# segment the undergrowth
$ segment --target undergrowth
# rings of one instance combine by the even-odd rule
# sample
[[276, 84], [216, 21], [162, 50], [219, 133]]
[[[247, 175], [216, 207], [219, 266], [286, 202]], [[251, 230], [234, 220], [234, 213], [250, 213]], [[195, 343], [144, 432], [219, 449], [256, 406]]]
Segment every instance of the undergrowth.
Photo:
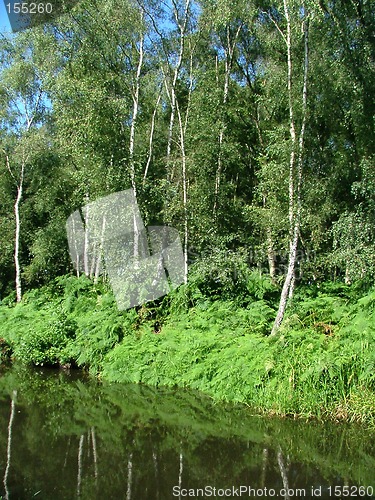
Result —
[[64, 277], [45, 287], [28, 292], [20, 304], [14, 305], [6, 302], [0, 306], [0, 334], [3, 344], [15, 359], [38, 365], [70, 365], [82, 367], [109, 381], [142, 383], [155, 386], [188, 387], [202, 391], [219, 400], [244, 403], [261, 412], [272, 414], [341, 419], [374, 425], [375, 355], [374, 343], [375, 325], [375, 290], [370, 290], [363, 296], [353, 287], [326, 283], [319, 289], [299, 289], [277, 337], [268, 337], [275, 314], [275, 305], [270, 285], [261, 277], [257, 283], [255, 274], [249, 277], [248, 295], [241, 298], [241, 306], [235, 298], [219, 300], [193, 284], [183, 285], [161, 300], [126, 311], [118, 311], [112, 292], [104, 283], [94, 284], [86, 278]]

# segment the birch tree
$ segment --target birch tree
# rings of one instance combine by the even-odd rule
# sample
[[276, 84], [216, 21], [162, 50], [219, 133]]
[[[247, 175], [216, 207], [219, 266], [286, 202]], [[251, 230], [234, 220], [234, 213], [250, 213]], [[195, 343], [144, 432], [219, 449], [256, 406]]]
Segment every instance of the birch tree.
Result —
[[23, 197], [26, 171], [40, 146], [40, 141], [43, 141], [43, 129], [40, 129], [42, 112], [45, 107], [45, 98], [43, 86], [43, 77], [32, 60], [30, 55], [32, 40], [20, 36], [15, 42], [4, 38], [2, 42], [1, 53], [2, 69], [0, 79], [1, 100], [3, 109], [2, 118], [2, 131], [4, 135], [3, 144], [3, 161], [16, 191], [14, 206], [15, 232], [14, 239], [14, 254], [16, 299], [19, 303], [22, 298], [21, 267], [20, 260], [21, 228], [21, 219], [20, 208]]
[[[170, 48], [167, 43], [166, 35], [159, 26], [156, 15], [146, 5], [144, 7], [158, 42], [155, 46], [159, 54], [159, 63], [162, 69], [163, 77], [163, 83], [170, 110], [166, 150], [166, 178], [168, 183], [173, 182], [175, 175], [175, 167], [170, 168], [172, 157], [172, 142], [178, 143], [181, 162], [182, 196], [183, 212], [184, 242], [184, 279], [187, 283], [188, 267], [188, 188], [187, 165], [186, 143], [185, 139], [189, 116], [190, 101], [193, 83], [193, 62], [194, 44], [191, 37], [192, 26], [192, 0], [186, 0], [180, 1], [172, 0], [171, 13], [176, 32], [176, 44], [172, 43]], [[186, 58], [188, 58], [187, 70], [188, 78], [188, 93], [187, 102], [184, 110], [179, 99], [177, 88], [183, 67]], [[174, 140], [174, 130], [177, 113], [178, 141]], [[187, 56], [186, 44], [188, 40], [189, 52]], [[174, 38], [171, 32], [168, 37]]]
[[[289, 115], [290, 149], [289, 164], [289, 253], [288, 266], [281, 294], [279, 307], [271, 333], [272, 336], [276, 334], [283, 320], [288, 299], [292, 297], [295, 284], [294, 277], [301, 216], [301, 190], [302, 184], [304, 152], [304, 139], [307, 115], [307, 96], [309, 53], [309, 14], [305, 5], [301, 6], [302, 18], [302, 26], [304, 42], [303, 75], [303, 85], [301, 95], [296, 98], [293, 89], [295, 68], [293, 58], [293, 38], [295, 31], [293, 27], [294, 21], [291, 7], [293, 3], [288, 0], [283, 0], [283, 6], [286, 25], [286, 31], [282, 31], [280, 27], [274, 19], [275, 24], [286, 45], [287, 57], [287, 80]], [[301, 99], [301, 125], [298, 133], [296, 118], [296, 99]]]
[[15, 226], [14, 249], [15, 278], [16, 301], [20, 302], [22, 298], [21, 271], [19, 256], [20, 246], [20, 203], [22, 199], [26, 158], [22, 158], [20, 171], [18, 176], [14, 172], [10, 162], [9, 156], [5, 149], [4, 150], [6, 165], [7, 169], [13, 180], [17, 189], [17, 193], [14, 205]]
[[[69, 140], [62, 147], [76, 165], [77, 189], [82, 204], [88, 205], [91, 201], [107, 192], [122, 189], [128, 184], [137, 200], [140, 174], [137, 147], [138, 139], [138, 124], [142, 110], [141, 98], [144, 73], [145, 39], [144, 10], [126, 0], [119, 3], [113, 2], [91, 6], [77, 13], [72, 20], [73, 31], [80, 35], [78, 49], [72, 52], [72, 61], [64, 68], [57, 86], [57, 97], [60, 102], [58, 122], [64, 135], [68, 134]], [[84, 253], [84, 272], [89, 276], [98, 279], [102, 257], [102, 237], [97, 237], [94, 246], [88, 230], [91, 215], [87, 207], [84, 214], [85, 230], [85, 248], [93, 250], [90, 260], [86, 249]], [[133, 218], [134, 235], [133, 254], [136, 266], [140, 251], [140, 235], [142, 228], [138, 227], [136, 213]], [[71, 28], [69, 22], [64, 31], [64, 36], [71, 45]], [[104, 218], [99, 221], [103, 233], [106, 222]], [[70, 132], [72, 126], [76, 131], [73, 138]], [[111, 179], [103, 175], [103, 170], [110, 174]], [[78, 113], [82, 120], [77, 120]]]
[[[143, 8], [151, 23], [152, 29], [155, 35], [154, 40], [154, 47], [159, 55], [159, 63], [162, 69], [163, 75], [163, 81], [170, 106], [170, 111], [166, 151], [167, 164], [171, 157], [173, 134], [176, 114], [177, 100], [177, 85], [184, 59], [186, 38], [189, 30], [189, 24], [191, 16], [191, 0], [184, 0], [180, 2], [177, 0], [172, 0], [171, 9], [159, 14], [144, 2]], [[172, 33], [167, 33], [163, 31], [160, 25], [160, 17], [170, 13], [177, 33], [177, 47], [175, 48], [169, 42], [168, 37], [172, 39]]]
[[[137, 198], [137, 192], [136, 171], [134, 154], [135, 154], [135, 138], [140, 102], [141, 73], [143, 68], [144, 54], [144, 29], [143, 25], [144, 13], [142, 9], [139, 9], [139, 15], [140, 19], [137, 36], [138, 40], [132, 43], [132, 54], [129, 58], [129, 60], [135, 59], [133, 65], [135, 69], [131, 85], [131, 93], [133, 106], [130, 123], [129, 154], [129, 162], [131, 185], [135, 201]], [[135, 260], [139, 258], [139, 242], [141, 229], [137, 225], [137, 218], [135, 213], [133, 214], [134, 236], [134, 243], [133, 252]]]
[[184, 119], [182, 116], [182, 112], [176, 91], [177, 80], [184, 56], [188, 22], [191, 15], [189, 11], [190, 7], [190, 0], [185, 0], [183, 7], [183, 16], [181, 20], [179, 16], [177, 3], [173, 0], [173, 6], [175, 21], [179, 29], [179, 38], [180, 44], [177, 62], [170, 85], [168, 89], [168, 78], [165, 79], [166, 88], [171, 106], [171, 111], [168, 135], [167, 154], [167, 160], [170, 156], [175, 112], [177, 111], [179, 131], [179, 143], [181, 154], [182, 185], [183, 199], [183, 210], [184, 242], [183, 248], [184, 256], [184, 282], [187, 283], [188, 273], [188, 240], [189, 236], [188, 221], [188, 187], [187, 164], [187, 156], [186, 152], [185, 139], [189, 116], [190, 104], [193, 81], [193, 55], [194, 49], [191, 42], [191, 37], [189, 40], [189, 46], [190, 52], [189, 56], [188, 75], [189, 82], [188, 87], [188, 94]]

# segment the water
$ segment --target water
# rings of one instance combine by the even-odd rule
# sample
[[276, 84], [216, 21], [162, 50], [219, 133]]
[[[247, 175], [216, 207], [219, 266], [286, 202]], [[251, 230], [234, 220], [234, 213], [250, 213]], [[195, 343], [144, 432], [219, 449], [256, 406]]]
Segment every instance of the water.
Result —
[[289, 420], [254, 416], [248, 408], [215, 404], [208, 398], [190, 391], [155, 389], [141, 386], [99, 383], [76, 372], [67, 373], [54, 370], [28, 370], [17, 366], [3, 372], [0, 378], [0, 486], [2, 498], [21, 500], [34, 498], [51, 500], [80, 498], [89, 500], [102, 499], [163, 500], [177, 498], [241, 498], [273, 498], [370, 498], [375, 487], [375, 441], [371, 432], [355, 425], [306, 423]]

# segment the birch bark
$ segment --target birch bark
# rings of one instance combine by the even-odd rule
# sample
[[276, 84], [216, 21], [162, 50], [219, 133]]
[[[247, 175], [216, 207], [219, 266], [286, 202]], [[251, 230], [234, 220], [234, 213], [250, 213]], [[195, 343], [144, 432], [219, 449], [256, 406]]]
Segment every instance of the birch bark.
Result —
[[[284, 13], [287, 24], [287, 32], [285, 40], [287, 47], [287, 61], [288, 69], [287, 73], [289, 108], [291, 147], [289, 167], [289, 223], [290, 227], [289, 258], [287, 272], [282, 289], [278, 311], [273, 326], [271, 333], [272, 336], [276, 334], [283, 320], [288, 300], [293, 295], [295, 280], [295, 270], [301, 212], [301, 195], [302, 175], [304, 144], [304, 138], [307, 115], [307, 91], [309, 56], [309, 43], [308, 36], [309, 32], [308, 15], [304, 10], [303, 30], [304, 36], [304, 66], [302, 100], [302, 121], [297, 145], [296, 129], [294, 111], [294, 100], [292, 90], [293, 71], [292, 62], [292, 41], [290, 11], [289, 12], [288, 0], [283, 0], [284, 6]], [[295, 164], [296, 156], [297, 150], [297, 168]]]
[[177, 111], [179, 124], [180, 136], [180, 143], [182, 162], [182, 171], [183, 193], [184, 224], [184, 283], [187, 284], [188, 270], [188, 210], [187, 206], [188, 194], [188, 186], [186, 168], [186, 161], [185, 138], [185, 130], [180, 111], [179, 107], [177, 102]]
[[[139, 105], [140, 81], [144, 55], [144, 38], [141, 26], [138, 54], [139, 55], [132, 97], [133, 99], [133, 107], [130, 130], [129, 154], [130, 164], [130, 168], [131, 184], [135, 201], [137, 197], [136, 177], [134, 156], [136, 124], [137, 124]], [[133, 218], [134, 238], [133, 256], [136, 262], [139, 257], [139, 248], [140, 232], [141, 228], [138, 227], [136, 214], [134, 210]], [[141, 25], [143, 21], [144, 14], [141, 9]]]
[[[20, 204], [22, 200], [26, 165], [29, 159], [30, 153], [25, 154], [25, 151], [22, 152], [21, 166], [18, 178], [16, 177], [14, 169], [11, 166], [9, 155], [4, 150], [7, 169], [13, 180], [17, 188], [17, 193], [14, 205], [15, 225], [14, 255], [15, 273], [16, 302], [22, 301], [22, 290], [21, 271], [20, 258], [19, 260], [20, 248], [21, 221], [20, 214]], [[27, 134], [30, 130], [32, 126], [41, 101], [42, 94], [42, 90], [40, 89], [37, 96], [32, 110], [28, 110], [28, 104], [26, 100], [21, 98], [24, 108], [25, 128], [24, 133]]]

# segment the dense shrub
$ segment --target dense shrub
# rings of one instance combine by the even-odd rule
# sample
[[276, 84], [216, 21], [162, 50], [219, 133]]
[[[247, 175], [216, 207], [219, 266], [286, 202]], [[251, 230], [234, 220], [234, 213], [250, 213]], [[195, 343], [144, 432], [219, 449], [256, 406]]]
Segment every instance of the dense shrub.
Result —
[[240, 251], [216, 250], [209, 255], [195, 263], [191, 268], [189, 279], [189, 283], [192, 288], [197, 289], [205, 297], [224, 300], [235, 300], [237, 304], [242, 305], [250, 301], [262, 299], [269, 301], [274, 301], [277, 297], [277, 289], [267, 274], [261, 274], [256, 270], [250, 268], [248, 264], [248, 257], [244, 251]]

